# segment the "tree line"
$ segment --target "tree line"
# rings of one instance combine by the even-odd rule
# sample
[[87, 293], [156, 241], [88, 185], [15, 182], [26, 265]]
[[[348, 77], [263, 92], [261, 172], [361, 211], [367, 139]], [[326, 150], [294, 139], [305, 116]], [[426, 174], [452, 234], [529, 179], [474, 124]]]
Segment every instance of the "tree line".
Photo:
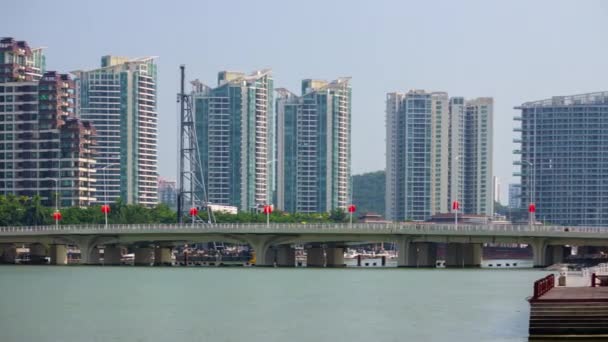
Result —
[[[0, 195], [0, 226], [26, 226], [49, 225], [56, 224], [53, 215], [55, 208], [43, 206], [40, 196], [29, 197], [11, 195]], [[126, 204], [120, 200], [110, 204], [110, 211], [108, 215], [108, 224], [132, 224], [177, 223], [177, 213], [165, 204], [159, 204], [153, 207], [147, 207], [135, 204]], [[328, 213], [302, 214], [298, 213], [292, 214], [274, 210], [270, 216], [270, 221], [274, 223], [309, 223], [348, 222], [348, 216], [343, 210], [339, 209]], [[61, 217], [59, 225], [94, 224], [105, 224], [105, 218], [100, 205], [85, 207], [72, 207], [60, 208]], [[266, 222], [266, 215], [261, 213], [247, 212], [241, 212], [234, 214], [218, 212], [212, 214], [215, 223], [261, 223]], [[206, 211], [201, 211], [198, 215], [203, 222], [208, 222], [208, 216]], [[191, 217], [186, 217], [183, 222], [190, 222]]]

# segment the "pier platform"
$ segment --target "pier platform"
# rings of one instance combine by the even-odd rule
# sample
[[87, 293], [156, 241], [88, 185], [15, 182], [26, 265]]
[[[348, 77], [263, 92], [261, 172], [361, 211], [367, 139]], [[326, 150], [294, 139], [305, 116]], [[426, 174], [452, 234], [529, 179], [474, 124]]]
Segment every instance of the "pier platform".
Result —
[[556, 287], [554, 274], [534, 282], [534, 296], [529, 299], [531, 307], [529, 329], [530, 340], [601, 340], [608, 339], [608, 287], [604, 286], [570, 287]]

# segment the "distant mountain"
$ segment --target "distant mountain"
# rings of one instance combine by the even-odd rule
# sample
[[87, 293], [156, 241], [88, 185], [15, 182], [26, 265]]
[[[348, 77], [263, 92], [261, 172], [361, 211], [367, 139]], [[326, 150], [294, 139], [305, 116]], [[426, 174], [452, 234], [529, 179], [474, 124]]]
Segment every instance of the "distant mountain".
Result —
[[385, 171], [377, 171], [358, 175], [353, 175], [353, 202], [357, 208], [357, 216], [372, 212], [384, 216], [385, 210]]

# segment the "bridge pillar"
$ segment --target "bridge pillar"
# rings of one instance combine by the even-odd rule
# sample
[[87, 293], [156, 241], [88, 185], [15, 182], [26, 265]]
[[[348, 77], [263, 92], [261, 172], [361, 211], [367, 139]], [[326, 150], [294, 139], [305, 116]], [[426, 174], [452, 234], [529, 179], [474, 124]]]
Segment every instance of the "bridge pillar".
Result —
[[15, 264], [17, 256], [17, 250], [15, 245], [11, 244], [6, 244], [8, 245], [0, 245], [0, 263], [13, 264]]
[[71, 238], [78, 247], [80, 251], [80, 265], [96, 265], [100, 263], [99, 256], [99, 252], [97, 246], [96, 236], [92, 236], [81, 235], [72, 237]]
[[424, 242], [415, 242], [410, 244], [408, 251], [408, 262], [406, 267], [436, 267], [436, 259], [437, 252], [436, 243]]
[[295, 267], [295, 249], [288, 245], [281, 245], [277, 247], [276, 265], [280, 267]]
[[47, 249], [43, 244], [36, 243], [29, 246], [30, 263], [35, 264], [42, 264], [46, 263]]
[[565, 255], [565, 250], [566, 250], [563, 246], [559, 245], [550, 245], [546, 247], [546, 264], [549, 265], [563, 263]]
[[344, 260], [344, 248], [340, 247], [328, 247], [330, 248], [326, 248], [326, 267], [344, 267], [346, 266]]
[[533, 252], [533, 263], [534, 267], [538, 268], [542, 268], [547, 266], [546, 258], [546, 254], [547, 246], [545, 239], [534, 239], [530, 242]]
[[106, 265], [121, 265], [122, 253], [122, 247], [117, 245], [105, 245], [104, 248], [104, 259], [103, 264]]
[[255, 266], [269, 267], [274, 265], [275, 257], [275, 251], [271, 247], [273, 236], [259, 235], [254, 235], [250, 236], [246, 236], [245, 238], [248, 244], [253, 248], [255, 255]]
[[325, 261], [324, 252], [322, 247], [312, 247], [307, 250], [307, 259], [306, 266], [309, 267], [324, 267], [325, 265]]
[[411, 243], [409, 238], [402, 238], [397, 242], [398, 252], [397, 267], [408, 267], [410, 266], [409, 261], [410, 254], [409, 250], [411, 249]]
[[153, 263], [153, 259], [154, 253], [153, 249], [149, 247], [139, 247], [134, 249], [134, 265], [137, 266], [149, 266]]
[[154, 265], [157, 266], [172, 266], [172, 247], [162, 246], [157, 246], [154, 250]]
[[481, 265], [482, 251], [482, 245], [478, 243], [448, 243], [446, 250], [446, 267], [455, 267], [453, 268], [462, 267], [478, 267]]
[[67, 252], [67, 246], [62, 244], [54, 244], [50, 246], [50, 254], [51, 264], [54, 265], [65, 265], [68, 263]]

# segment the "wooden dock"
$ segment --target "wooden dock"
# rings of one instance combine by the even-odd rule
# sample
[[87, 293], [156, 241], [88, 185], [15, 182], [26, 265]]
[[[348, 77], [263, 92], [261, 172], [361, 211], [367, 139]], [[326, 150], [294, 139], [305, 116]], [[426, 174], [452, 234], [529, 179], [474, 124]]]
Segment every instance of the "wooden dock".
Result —
[[529, 330], [530, 338], [535, 340], [540, 339], [548, 340], [563, 339], [608, 339], [608, 287], [555, 287], [555, 280], [553, 274], [535, 282], [534, 295], [529, 300], [531, 306]]

